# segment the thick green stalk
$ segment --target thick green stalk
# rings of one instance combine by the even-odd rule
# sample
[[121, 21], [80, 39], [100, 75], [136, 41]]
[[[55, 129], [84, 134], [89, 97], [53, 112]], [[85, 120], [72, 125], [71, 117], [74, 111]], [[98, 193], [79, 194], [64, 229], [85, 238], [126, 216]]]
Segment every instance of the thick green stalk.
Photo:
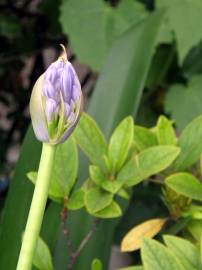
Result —
[[56, 146], [44, 143], [43, 145], [41, 157], [39, 166], [37, 179], [33, 197], [30, 209], [26, 227], [24, 232], [22, 245], [17, 266], [17, 270], [30, 270], [32, 266], [32, 263], [37, 241], [39, 235], [43, 217], [47, 200], [51, 176], [51, 172], [53, 167], [54, 157]]

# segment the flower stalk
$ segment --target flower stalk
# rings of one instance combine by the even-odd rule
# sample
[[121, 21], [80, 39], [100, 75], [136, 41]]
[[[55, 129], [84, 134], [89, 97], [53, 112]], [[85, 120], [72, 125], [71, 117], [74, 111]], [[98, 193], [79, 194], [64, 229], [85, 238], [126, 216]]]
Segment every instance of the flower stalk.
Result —
[[47, 200], [51, 177], [51, 173], [52, 171], [56, 146], [51, 144], [43, 143], [42, 152], [38, 172], [34, 193], [30, 209], [26, 227], [24, 232], [22, 245], [17, 266], [17, 270], [29, 270], [32, 268], [32, 264], [34, 253], [35, 253], [36, 245], [39, 235], [46, 204]]

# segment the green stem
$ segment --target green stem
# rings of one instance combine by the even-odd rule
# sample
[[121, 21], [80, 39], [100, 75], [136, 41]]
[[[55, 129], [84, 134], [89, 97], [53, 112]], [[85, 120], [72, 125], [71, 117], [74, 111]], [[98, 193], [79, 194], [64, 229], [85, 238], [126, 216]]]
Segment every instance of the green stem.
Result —
[[30, 270], [32, 267], [32, 263], [37, 241], [39, 235], [43, 217], [47, 200], [51, 176], [52, 166], [53, 168], [54, 157], [56, 146], [44, 143], [43, 145], [41, 157], [38, 172], [34, 193], [30, 209], [26, 227], [24, 232], [22, 245], [17, 266], [17, 270]]

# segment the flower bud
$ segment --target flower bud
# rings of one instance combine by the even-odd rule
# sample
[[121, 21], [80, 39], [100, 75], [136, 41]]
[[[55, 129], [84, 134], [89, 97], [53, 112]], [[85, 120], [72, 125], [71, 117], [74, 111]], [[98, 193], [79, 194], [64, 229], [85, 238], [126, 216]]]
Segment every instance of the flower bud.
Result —
[[70, 135], [78, 122], [80, 113], [82, 108], [82, 96], [81, 87], [78, 78], [74, 69], [70, 62], [68, 61], [64, 46], [62, 45], [64, 51], [57, 61], [53, 62], [43, 74], [38, 79], [34, 85], [30, 101], [30, 111], [33, 128], [36, 136], [40, 141], [55, 144], [64, 142]]

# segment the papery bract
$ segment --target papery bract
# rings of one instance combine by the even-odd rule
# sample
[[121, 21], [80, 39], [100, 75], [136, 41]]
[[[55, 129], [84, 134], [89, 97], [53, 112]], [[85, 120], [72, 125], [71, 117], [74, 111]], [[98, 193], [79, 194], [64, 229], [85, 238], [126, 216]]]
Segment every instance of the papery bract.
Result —
[[36, 136], [40, 141], [55, 144], [64, 142], [72, 132], [79, 119], [79, 117], [82, 107], [82, 93], [80, 83], [72, 64], [67, 59], [66, 52], [65, 50], [58, 60], [51, 64], [48, 68], [39, 78], [34, 85], [30, 102], [30, 112], [34, 131]]

